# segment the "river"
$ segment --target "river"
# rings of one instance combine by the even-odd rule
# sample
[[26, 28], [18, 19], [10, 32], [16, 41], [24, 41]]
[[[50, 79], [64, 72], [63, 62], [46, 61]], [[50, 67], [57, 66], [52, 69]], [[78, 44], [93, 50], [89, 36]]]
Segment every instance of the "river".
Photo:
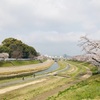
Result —
[[52, 66], [45, 70], [38, 72], [35, 73], [35, 75], [39, 75], [47, 73], [54, 71], [59, 68], [58, 63], [56, 61]]

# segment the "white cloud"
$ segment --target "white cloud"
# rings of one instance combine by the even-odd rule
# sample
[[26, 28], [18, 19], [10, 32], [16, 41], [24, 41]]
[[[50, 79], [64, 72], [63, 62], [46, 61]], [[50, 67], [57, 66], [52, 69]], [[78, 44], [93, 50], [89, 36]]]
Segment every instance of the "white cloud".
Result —
[[100, 11], [100, 0], [91, 0], [90, 3], [95, 9], [99, 9]]
[[[30, 24], [39, 27], [41, 27], [41, 25], [45, 27], [45, 26], [50, 23], [47, 22], [64, 23], [65, 23], [65, 25], [69, 23], [80, 23], [84, 30], [90, 30], [96, 27], [95, 22], [94, 23], [95, 18], [91, 18], [91, 14], [93, 15], [91, 11], [93, 10], [92, 7], [96, 5], [98, 4], [98, 5], [100, 4], [95, 2], [96, 1], [100, 2], [97, 0], [91, 0], [93, 1], [87, 0], [68, 0], [34, 0], [15, 0], [5, 0], [1, 2], [0, 9], [1, 7], [2, 12], [0, 12], [1, 17], [0, 18], [1, 25], [2, 27], [6, 26], [11, 26], [11, 27], [15, 24], [16, 24], [15, 27], [25, 27], [25, 25]], [[90, 10], [90, 14], [89, 15], [88, 13]], [[94, 5], [93, 4], [94, 2]]]
[[81, 35], [85, 35], [85, 33], [78, 33], [71, 32], [67, 33], [54, 33], [46, 37], [49, 41], [54, 42], [59, 42], [57, 43], [64, 42], [77, 42], [80, 38]]
[[0, 37], [2, 38], [0, 41], [5, 38], [8, 37], [14, 37], [22, 40], [26, 43], [30, 44], [41, 43], [54, 43], [75, 42], [79, 40], [80, 36], [85, 34], [89, 34], [90, 37], [98, 38], [99, 40], [100, 35], [99, 31], [100, 27], [100, 0], [1, 0], [0, 3]]
[[87, 37], [94, 40], [100, 40], [100, 30], [97, 31], [93, 33], [88, 34]]
[[18, 34], [13, 36], [16, 37], [18, 39], [25, 41], [24, 42], [32, 45], [34, 43], [43, 43], [47, 42], [52, 43], [62, 43], [66, 42], [64, 43], [71, 42], [78, 42], [78, 40], [79, 40], [81, 36], [85, 35], [87, 33], [76, 33], [72, 32], [66, 33], [51, 32], [34, 32], [30, 34], [24, 34], [26, 35], [22, 34], [24, 35], [20, 34], [21, 35]]

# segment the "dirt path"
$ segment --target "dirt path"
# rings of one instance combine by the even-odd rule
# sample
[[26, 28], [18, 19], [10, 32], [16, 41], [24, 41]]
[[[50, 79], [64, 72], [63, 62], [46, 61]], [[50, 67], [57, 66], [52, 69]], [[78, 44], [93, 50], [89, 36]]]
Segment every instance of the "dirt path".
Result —
[[26, 86], [31, 85], [45, 81], [47, 80], [45, 79], [41, 79], [39, 80], [38, 80], [31, 82], [19, 85], [15, 86], [8, 87], [3, 89], [0, 89], [0, 94], [3, 94], [10, 91], [21, 88]]

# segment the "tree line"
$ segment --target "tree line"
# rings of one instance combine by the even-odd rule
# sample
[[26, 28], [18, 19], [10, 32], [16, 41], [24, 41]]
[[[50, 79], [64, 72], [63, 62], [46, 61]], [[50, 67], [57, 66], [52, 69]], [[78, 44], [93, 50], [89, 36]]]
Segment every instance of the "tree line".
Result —
[[5, 52], [9, 54], [9, 58], [17, 58], [15, 59], [22, 58], [35, 58], [33, 57], [38, 56], [38, 54], [36, 50], [31, 46], [28, 46], [28, 45], [24, 43], [20, 40], [13, 38], [5, 38], [7, 39], [3, 40], [1, 45], [0, 46], [0, 53], [1, 53]]

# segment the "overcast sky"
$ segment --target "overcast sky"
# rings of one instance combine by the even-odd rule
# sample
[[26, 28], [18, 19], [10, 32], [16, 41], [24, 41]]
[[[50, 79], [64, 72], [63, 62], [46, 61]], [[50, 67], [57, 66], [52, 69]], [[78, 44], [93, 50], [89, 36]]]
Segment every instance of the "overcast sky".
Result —
[[77, 45], [80, 38], [80, 36], [87, 35], [91, 38], [94, 39], [100, 39], [100, 0], [0, 0], [0, 43], [6, 38], [12, 37], [18, 39], [22, 40], [25, 43], [32, 46], [38, 51], [43, 54], [54, 55], [64, 55], [62, 54], [75, 55], [82, 54], [81, 47], [80, 49]]

